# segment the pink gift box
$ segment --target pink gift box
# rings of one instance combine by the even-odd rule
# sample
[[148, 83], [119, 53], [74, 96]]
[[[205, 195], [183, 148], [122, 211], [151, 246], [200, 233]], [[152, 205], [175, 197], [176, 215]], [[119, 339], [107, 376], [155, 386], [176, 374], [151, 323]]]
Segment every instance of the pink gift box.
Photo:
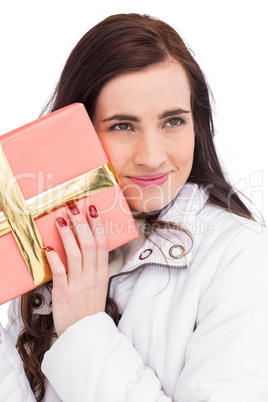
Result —
[[[61, 109], [4, 135], [0, 136], [0, 143], [17, 183], [26, 202], [49, 191], [56, 194], [59, 187], [74, 179], [102, 166], [109, 162], [83, 104], [76, 103]], [[88, 205], [95, 205], [99, 212], [107, 235], [108, 249], [111, 250], [138, 237], [138, 232], [132, 215], [120, 187], [116, 182], [112, 187], [102, 190], [97, 189], [96, 193], [78, 200], [73, 199], [86, 216]], [[0, 305], [39, 286], [32, 276], [12, 232], [1, 234], [1, 221], [0, 224], [0, 253], [1, 257], [0, 272]], [[43, 216], [33, 219], [43, 242], [43, 246], [52, 246], [58, 253], [62, 261], [66, 267], [66, 256], [55, 224], [56, 218], [61, 216], [66, 219], [66, 205], [71, 201], [65, 202], [62, 197], [62, 204], [51, 210], [51, 207]], [[49, 269], [42, 284], [53, 278]], [[14, 194], [10, 192], [7, 199], [14, 199]], [[3, 211], [0, 218], [5, 219]]]

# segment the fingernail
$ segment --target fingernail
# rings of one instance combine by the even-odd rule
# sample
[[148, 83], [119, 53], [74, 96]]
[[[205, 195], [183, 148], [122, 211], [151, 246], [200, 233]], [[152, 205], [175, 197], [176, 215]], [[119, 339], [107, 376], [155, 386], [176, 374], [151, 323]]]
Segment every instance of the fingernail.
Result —
[[92, 218], [96, 218], [98, 215], [98, 213], [96, 207], [94, 205], [90, 205], [92, 206], [89, 206], [89, 213]]
[[69, 204], [68, 207], [71, 213], [71, 214], [76, 215], [80, 213], [80, 212], [77, 206], [75, 205], [77, 204]]
[[51, 246], [47, 246], [46, 248], [45, 246], [46, 251], [49, 251], [47, 252], [52, 251], [54, 250]]
[[60, 217], [56, 219], [56, 222], [58, 226], [62, 227], [66, 227], [67, 225], [67, 223], [64, 218]]

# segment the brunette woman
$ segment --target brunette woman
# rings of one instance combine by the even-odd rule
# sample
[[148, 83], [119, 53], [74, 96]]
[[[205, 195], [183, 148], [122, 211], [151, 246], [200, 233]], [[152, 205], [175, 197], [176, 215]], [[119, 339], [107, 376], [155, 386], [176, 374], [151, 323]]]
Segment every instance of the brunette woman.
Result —
[[169, 26], [160, 20], [135, 14], [110, 16], [91, 29], [75, 47], [67, 61], [52, 99], [46, 112], [53, 111], [75, 102], [84, 104], [107, 153], [138, 225], [140, 237], [108, 254], [104, 230], [95, 230], [103, 227], [97, 205], [92, 205], [86, 218], [74, 204], [68, 212], [73, 225], [73, 232], [65, 220], [56, 222], [68, 260], [68, 275], [51, 243], [47, 255], [53, 274], [53, 283], [26, 294], [11, 303], [9, 327], [1, 332], [1, 401], [76, 401], [113, 402], [117, 401], [236, 402], [268, 402], [268, 266], [266, 252], [268, 241], [267, 230], [254, 220], [250, 212], [224, 175], [215, 150], [213, 124], [208, 85], [200, 68], [179, 35]]

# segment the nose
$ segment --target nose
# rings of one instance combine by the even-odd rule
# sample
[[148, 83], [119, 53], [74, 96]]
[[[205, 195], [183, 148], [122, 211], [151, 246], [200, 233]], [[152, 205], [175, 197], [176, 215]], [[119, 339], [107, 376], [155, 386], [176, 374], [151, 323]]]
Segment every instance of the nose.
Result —
[[137, 165], [142, 165], [145, 167], [152, 169], [156, 169], [161, 165], [167, 160], [167, 156], [164, 144], [163, 138], [156, 132], [147, 132], [146, 134], [142, 134], [136, 144], [135, 148], [134, 159], [134, 163]]

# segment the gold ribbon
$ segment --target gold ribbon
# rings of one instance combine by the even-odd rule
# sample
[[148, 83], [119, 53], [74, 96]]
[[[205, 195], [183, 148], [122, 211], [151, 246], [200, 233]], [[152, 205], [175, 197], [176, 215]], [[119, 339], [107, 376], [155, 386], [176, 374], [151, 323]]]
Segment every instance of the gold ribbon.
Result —
[[107, 189], [115, 186], [117, 183], [111, 167], [109, 163], [66, 182], [28, 200], [25, 200], [18, 184], [2, 148], [0, 143], [0, 203], [3, 212], [0, 212], [0, 237], [10, 232], [12, 232], [18, 246], [36, 286], [51, 280], [51, 272], [44, 251], [44, 244], [36, 226], [34, 220], [71, 203]]

